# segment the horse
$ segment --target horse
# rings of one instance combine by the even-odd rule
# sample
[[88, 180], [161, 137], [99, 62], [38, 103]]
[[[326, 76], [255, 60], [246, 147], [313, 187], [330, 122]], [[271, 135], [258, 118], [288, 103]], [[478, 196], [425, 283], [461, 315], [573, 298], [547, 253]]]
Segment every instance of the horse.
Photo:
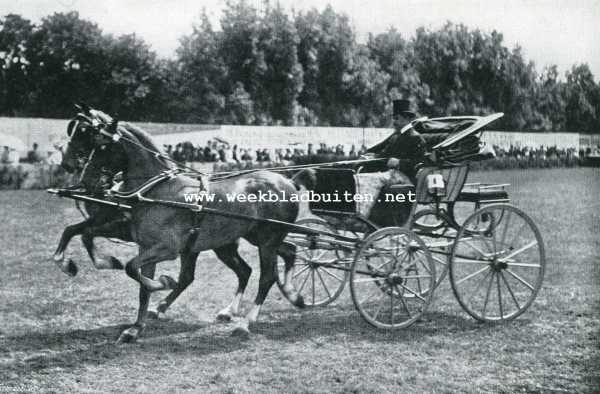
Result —
[[[284, 242], [289, 229], [280, 222], [291, 223], [295, 221], [298, 211], [298, 203], [290, 199], [274, 202], [261, 201], [251, 202], [228, 201], [228, 195], [255, 195], [271, 193], [290, 196], [298, 192], [301, 187], [308, 189], [311, 185], [311, 174], [303, 172], [290, 179], [270, 171], [258, 171], [209, 182], [208, 187], [215, 201], [204, 201], [203, 206], [228, 214], [243, 215], [257, 220], [248, 220], [225, 215], [207, 214], [165, 205], [135, 202], [131, 211], [131, 238], [139, 245], [139, 254], [125, 264], [125, 273], [140, 284], [138, 313], [136, 322], [121, 333], [117, 342], [127, 342], [136, 340], [145, 327], [148, 314], [148, 305], [151, 292], [162, 290], [173, 290], [159, 305], [170, 305], [194, 279], [196, 259], [201, 251], [213, 249], [219, 259], [234, 271], [238, 279], [238, 286], [232, 302], [218, 313], [217, 319], [227, 321], [239, 312], [240, 304], [252, 270], [238, 253], [238, 242], [242, 237], [259, 248], [260, 270], [259, 288], [253, 306], [233, 332], [234, 335], [249, 335], [251, 325], [257, 321], [262, 305], [275, 280], [277, 255], [285, 254], [286, 267], [294, 262], [294, 251], [286, 248]], [[157, 154], [162, 152], [144, 131], [126, 123], [104, 122], [111, 117], [94, 109], [78, 114], [63, 160], [63, 167], [68, 170], [75, 168], [78, 158], [87, 154], [89, 166], [107, 157], [123, 171], [123, 190], [138, 190], [148, 179], [171, 169]], [[146, 192], [147, 198], [164, 201], [184, 201], [186, 193], [201, 191], [201, 182], [197, 178], [175, 173]], [[165, 274], [154, 280], [155, 265], [160, 262], [180, 256], [181, 268], [178, 282]], [[302, 306], [303, 300], [290, 285], [284, 285], [282, 290], [289, 292], [288, 297], [296, 306]], [[279, 222], [268, 222], [263, 219], [271, 219]]]
[[[119, 260], [111, 256], [97, 255], [93, 239], [99, 237], [115, 238], [127, 242], [133, 241], [129, 228], [130, 223], [127, 214], [114, 207], [86, 201], [82, 205], [87, 216], [83, 221], [66, 227], [61, 236], [57, 247], [52, 257], [53, 260], [63, 272], [70, 276], [75, 276], [79, 269], [72, 259], [65, 260], [64, 253], [70, 241], [74, 236], [81, 235], [82, 242], [93, 264], [96, 269], [123, 269], [124, 267]], [[70, 172], [77, 170], [81, 171], [80, 179], [76, 189], [83, 189], [82, 192], [93, 196], [102, 197], [106, 189], [110, 188], [111, 180], [117, 171], [113, 160], [108, 157], [89, 163], [87, 155], [79, 151], [74, 151], [75, 159], [72, 163], [62, 162], [63, 167]], [[74, 119], [69, 122], [66, 134], [70, 137], [74, 131], [79, 121]], [[96, 150], [92, 150], [89, 154], [93, 155]]]

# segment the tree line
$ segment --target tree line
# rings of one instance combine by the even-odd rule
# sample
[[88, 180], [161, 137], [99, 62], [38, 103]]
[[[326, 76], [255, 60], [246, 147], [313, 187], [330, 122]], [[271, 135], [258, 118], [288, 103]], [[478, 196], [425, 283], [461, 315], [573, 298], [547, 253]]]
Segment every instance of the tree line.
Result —
[[525, 58], [521, 47], [507, 48], [500, 32], [489, 33], [450, 22], [438, 29], [417, 28], [416, 35], [408, 40], [392, 27], [384, 33], [369, 36], [365, 43], [359, 43], [348, 16], [336, 12], [329, 6], [324, 9], [287, 13], [278, 3], [258, 10], [245, 0], [229, 0], [222, 14], [219, 28], [215, 28], [203, 12], [190, 35], [182, 36], [174, 58], [161, 58], [136, 34], [116, 36], [104, 33], [96, 23], [82, 18], [75, 12], [51, 14], [36, 24], [19, 15], [9, 14], [0, 19], [0, 116], [71, 117], [74, 102], [82, 101], [130, 120], [192, 123], [385, 127], [391, 125], [391, 101], [395, 98], [410, 98], [420, 113], [428, 115], [456, 115], [504, 112], [501, 127], [509, 130], [595, 132], [600, 131], [600, 88], [587, 64], [576, 64], [561, 77], [554, 65], [538, 71], [533, 63]]

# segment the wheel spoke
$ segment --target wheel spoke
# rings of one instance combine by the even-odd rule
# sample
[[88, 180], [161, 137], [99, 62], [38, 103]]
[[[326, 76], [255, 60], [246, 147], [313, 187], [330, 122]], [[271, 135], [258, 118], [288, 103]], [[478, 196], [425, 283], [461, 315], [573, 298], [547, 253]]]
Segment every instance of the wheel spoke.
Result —
[[507, 215], [503, 231], [500, 243], [501, 243], [503, 246], [505, 241], [509, 226], [512, 212], [509, 211]]
[[404, 291], [401, 292], [395, 284], [394, 286], [398, 292], [398, 293], [400, 296], [400, 300], [410, 319], [411, 318], [412, 318], [409, 308], [408, 308], [404, 299]]
[[329, 298], [332, 298], [332, 296], [325, 282], [322, 277], [318, 269], [317, 271], [317, 275], [327, 294]]
[[500, 261], [505, 261], [510, 259], [518, 254], [519, 254], [529, 249], [538, 244], [536, 239], [536, 241], [531, 242], [524, 246], [520, 248], [501, 258]]
[[315, 269], [311, 270], [311, 274], [312, 288], [312, 304], [316, 303], [315, 302]]
[[[470, 247], [474, 250], [478, 252], [481, 256], [486, 257], [490, 255], [490, 253], [487, 253], [480, 249], [481, 248], [476, 247], [470, 242], [466, 241], [468, 240], [463, 240], [464, 244]], [[485, 245], [485, 242], [484, 243]]]
[[304, 272], [311, 267], [307, 264], [306, 266], [301, 269], [297, 272], [292, 275], [292, 278], [296, 278], [298, 276], [303, 272]]
[[408, 275], [401, 277], [404, 279], [417, 279], [426, 278], [430, 278], [433, 276], [429, 275], [420, 275], [416, 274], [418, 275]]
[[488, 277], [493, 271], [491, 270], [489, 270], [484, 276], [482, 280], [478, 282], [478, 283], [474, 291], [470, 294], [469, 300], [470, 302], [477, 293], [478, 295], [479, 290], [484, 282], [485, 284]]
[[491, 291], [492, 286], [494, 277], [495, 275], [495, 271], [491, 271], [492, 273], [489, 283], [486, 293], [486, 298], [485, 296], [484, 304], [482, 312], [483, 317], [485, 317], [485, 313], [486, 311], [490, 293]]
[[456, 282], [456, 285], [458, 285], [466, 281], [467, 280], [472, 278], [479, 274], [484, 272], [491, 267], [488, 265], [473, 273], [472, 273], [467, 276]]
[[500, 282], [500, 275], [498, 274], [496, 274], [496, 278], [498, 297], [499, 308], [500, 314], [500, 318], [503, 319], [503, 310], [501, 293]]
[[522, 223], [518, 230], [515, 234], [511, 240], [508, 244], [509, 245], [513, 245], [515, 241], [515, 240], [519, 239], [521, 234], [526, 227], [527, 227], [527, 223], [525, 222], [523, 223]]
[[377, 318], [382, 308], [384, 303], [385, 303], [385, 299], [383, 299], [381, 303], [378, 303], [378, 306], [376, 311], [373, 317], [374, 320], [377, 320]]
[[344, 280], [333, 273], [329, 271], [329, 270], [324, 267], [321, 267], [321, 268], [323, 271], [324, 272], [330, 276], [336, 279], [340, 282], [344, 282]]
[[375, 277], [371, 276], [371, 277], [356, 279], [353, 280], [354, 283], [364, 283], [377, 282], [381, 282], [383, 278], [384, 277]]
[[534, 291], [534, 287], [518, 275], [512, 271], [508, 269], [505, 270], [505, 271], [531, 290]]
[[390, 299], [390, 320], [392, 326], [394, 323], [394, 298], [393, 291], [390, 287], [390, 295], [389, 293]]
[[422, 301], [425, 302], [427, 301], [421, 296], [415, 292], [411, 289], [407, 287], [402, 284], [399, 284], [400, 286], [406, 290], [411, 293], [416, 297]]
[[305, 285], [310, 275], [310, 273], [307, 273], [307, 274], [304, 279], [301, 285], [298, 290], [298, 293], [302, 293], [301, 292]]
[[514, 302], [517, 307], [517, 309], [520, 309], [520, 306], [509, 284], [503, 273], [500, 270], [500, 275], [502, 278]]
[[532, 268], [541, 268], [541, 265], [539, 264], [521, 263], [518, 263], [508, 262], [506, 264], [509, 266], [527, 267]]
[[456, 258], [455, 261], [456, 263], [467, 264], [489, 264], [490, 262], [491, 261], [487, 260], [469, 259], [465, 258]]

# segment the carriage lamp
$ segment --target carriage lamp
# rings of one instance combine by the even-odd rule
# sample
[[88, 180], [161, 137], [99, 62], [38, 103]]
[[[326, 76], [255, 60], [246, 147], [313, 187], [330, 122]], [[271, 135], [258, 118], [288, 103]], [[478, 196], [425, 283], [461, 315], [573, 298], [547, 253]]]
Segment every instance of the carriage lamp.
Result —
[[445, 189], [445, 185], [444, 180], [442, 174], [431, 174], [427, 176], [427, 187], [429, 195], [438, 196], [446, 196]]

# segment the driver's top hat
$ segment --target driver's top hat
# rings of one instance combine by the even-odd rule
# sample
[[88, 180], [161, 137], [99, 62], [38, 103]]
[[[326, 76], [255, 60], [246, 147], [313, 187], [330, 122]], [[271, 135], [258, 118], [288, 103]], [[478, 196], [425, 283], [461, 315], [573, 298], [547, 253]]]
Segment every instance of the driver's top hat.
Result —
[[410, 100], [402, 99], [395, 99], [397, 100], [393, 100], [393, 116], [396, 117], [396, 116], [401, 115], [407, 117], [414, 117], [417, 115], [412, 111], [410, 109]]

